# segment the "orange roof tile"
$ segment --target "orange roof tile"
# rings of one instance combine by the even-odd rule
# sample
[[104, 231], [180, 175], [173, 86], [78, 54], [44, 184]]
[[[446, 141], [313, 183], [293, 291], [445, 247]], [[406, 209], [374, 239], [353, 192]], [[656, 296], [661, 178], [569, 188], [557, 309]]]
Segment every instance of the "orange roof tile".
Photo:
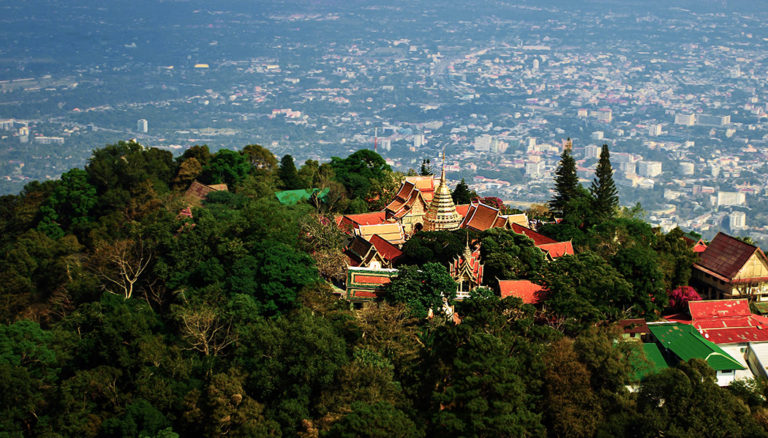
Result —
[[466, 217], [469, 211], [472, 206], [472, 204], [463, 204], [459, 205], [456, 205], [456, 209], [457, 213], [461, 215], [462, 217]]
[[377, 234], [374, 234], [370, 239], [370, 243], [375, 247], [377, 252], [386, 260], [393, 261], [403, 255], [403, 252], [391, 243]]
[[564, 242], [560, 242], [545, 244], [537, 245], [537, 247], [546, 253], [550, 255], [554, 259], [566, 255], [574, 255], [574, 250], [571, 241]]
[[467, 213], [461, 225], [462, 228], [470, 228], [479, 231], [484, 231], [493, 227], [500, 214], [499, 209], [480, 203], [478, 204], [473, 204]]
[[528, 280], [499, 280], [499, 288], [502, 299], [512, 296], [521, 298], [525, 304], [537, 304], [542, 300], [541, 293], [543, 291], [543, 287]]
[[512, 230], [519, 234], [523, 234], [532, 239], [537, 247], [538, 246], [543, 244], [554, 243], [558, 243], [555, 240], [536, 232], [529, 228], [513, 223], [512, 226]]

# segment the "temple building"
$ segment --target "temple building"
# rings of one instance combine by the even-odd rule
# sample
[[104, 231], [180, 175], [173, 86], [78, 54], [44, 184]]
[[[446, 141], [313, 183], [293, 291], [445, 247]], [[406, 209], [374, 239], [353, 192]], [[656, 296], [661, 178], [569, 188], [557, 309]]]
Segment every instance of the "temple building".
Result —
[[458, 213], [452, 198], [452, 194], [446, 183], [445, 170], [443, 165], [440, 183], [434, 194], [432, 201], [423, 217], [423, 231], [447, 231], [459, 229], [464, 218]]
[[480, 262], [480, 251], [479, 247], [473, 251], [469, 246], [469, 242], [467, 242], [463, 255], [456, 257], [449, 266], [450, 275], [458, 285], [456, 299], [461, 300], [468, 298], [471, 291], [482, 285], [484, 267]]
[[384, 213], [387, 221], [400, 223], [405, 233], [410, 234], [421, 229], [423, 222], [423, 217], [434, 196], [434, 181], [432, 175], [428, 176], [410, 176], [406, 178], [392, 201], [385, 208]]

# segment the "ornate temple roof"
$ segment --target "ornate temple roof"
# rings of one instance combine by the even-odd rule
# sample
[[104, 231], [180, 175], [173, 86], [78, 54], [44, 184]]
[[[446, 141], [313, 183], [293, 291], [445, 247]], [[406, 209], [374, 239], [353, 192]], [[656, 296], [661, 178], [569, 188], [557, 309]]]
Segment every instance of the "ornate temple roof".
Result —
[[423, 218], [425, 231], [455, 230], [459, 228], [463, 218], [457, 211], [451, 195], [451, 192], [446, 183], [445, 172], [445, 167], [443, 166], [440, 183], [435, 191], [433, 199], [430, 203], [427, 211]]

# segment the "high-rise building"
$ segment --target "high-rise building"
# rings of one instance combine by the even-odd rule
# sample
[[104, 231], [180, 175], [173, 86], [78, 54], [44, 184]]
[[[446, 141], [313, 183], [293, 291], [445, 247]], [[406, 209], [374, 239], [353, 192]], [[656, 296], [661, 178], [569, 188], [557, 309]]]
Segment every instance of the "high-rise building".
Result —
[[139, 119], [137, 122], [137, 131], [141, 133], [147, 133], [148, 131], [148, 121], [145, 119]]
[[735, 211], [729, 214], [729, 226], [732, 231], [744, 229], [746, 228], [746, 213], [739, 211]]
[[638, 161], [637, 171], [638, 175], [648, 178], [652, 178], [661, 174], [662, 172], [662, 163], [657, 161]]
[[688, 176], [694, 175], [695, 169], [695, 167], [693, 163], [689, 162], [681, 162], [679, 163], [680, 169], [680, 171], [683, 175]]
[[740, 206], [746, 204], [746, 198], [745, 193], [741, 192], [736, 192], [718, 191], [717, 196], [717, 206]]
[[661, 135], [662, 131], [662, 125], [660, 124], [652, 124], [649, 126], [648, 135], [651, 136], [657, 136]]
[[700, 114], [696, 116], [696, 125], [705, 126], [725, 126], [730, 124], [730, 116], [716, 116]]
[[588, 159], [596, 159], [600, 157], [601, 152], [602, 148], [598, 145], [590, 144], [585, 147], [585, 158]]
[[602, 131], [595, 131], [591, 134], [591, 138], [594, 140], [602, 140], [604, 137], [604, 132]]
[[694, 114], [676, 114], [675, 117], [674, 123], [677, 125], [693, 126], [696, 122], [696, 118]]
[[30, 131], [28, 127], [24, 126], [19, 129], [19, 139], [21, 143], [26, 143], [29, 141], [29, 137]]

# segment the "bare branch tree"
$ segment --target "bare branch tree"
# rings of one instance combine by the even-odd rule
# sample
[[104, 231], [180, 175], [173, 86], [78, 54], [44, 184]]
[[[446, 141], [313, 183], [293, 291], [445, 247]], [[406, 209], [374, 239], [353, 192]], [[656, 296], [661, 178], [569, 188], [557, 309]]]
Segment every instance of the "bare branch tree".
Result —
[[118, 295], [122, 295], [125, 299], [129, 299], [133, 294], [136, 283], [149, 265], [152, 259], [152, 254], [144, 245], [142, 239], [135, 240], [120, 240], [113, 243], [103, 242], [98, 242], [91, 258], [91, 267], [94, 272], [106, 281], [105, 290]]
[[176, 306], [175, 314], [180, 323], [181, 334], [193, 350], [199, 351], [206, 356], [216, 356], [237, 339], [231, 330], [231, 322], [222, 321], [215, 309], [207, 305], [190, 305], [185, 299], [185, 305]]

